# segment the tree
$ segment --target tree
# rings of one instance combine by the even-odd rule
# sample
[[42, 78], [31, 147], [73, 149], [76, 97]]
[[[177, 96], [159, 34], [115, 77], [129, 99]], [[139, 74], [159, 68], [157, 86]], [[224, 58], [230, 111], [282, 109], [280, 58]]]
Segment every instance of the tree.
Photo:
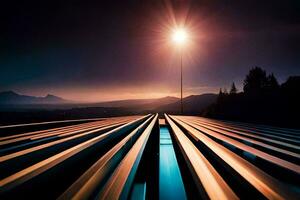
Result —
[[226, 88], [224, 88], [223, 91], [223, 93], [225, 96], [228, 95], [228, 92]]
[[287, 80], [286, 82], [281, 85], [281, 88], [285, 93], [294, 94], [295, 96], [299, 96], [300, 92], [300, 76], [290, 76]]
[[228, 95], [227, 89], [225, 87], [224, 89], [220, 88], [219, 94], [217, 100], [217, 102], [221, 103], [222, 102], [225, 100]]
[[273, 73], [271, 74], [267, 77], [267, 82], [266, 89], [268, 89], [270, 91], [275, 91], [279, 89], [279, 85], [277, 80]]
[[219, 93], [217, 100], [217, 102], [221, 102], [224, 96], [224, 94], [222, 90], [222, 88], [220, 88]]
[[259, 67], [253, 67], [249, 72], [244, 81], [244, 85], [243, 89], [245, 93], [258, 93], [265, 89], [267, 84], [267, 79], [266, 72]]
[[237, 89], [234, 82], [233, 82], [230, 90], [230, 94], [236, 94], [237, 93]]
[[223, 94], [222, 88], [220, 88], [219, 92], [219, 96], [222, 96]]

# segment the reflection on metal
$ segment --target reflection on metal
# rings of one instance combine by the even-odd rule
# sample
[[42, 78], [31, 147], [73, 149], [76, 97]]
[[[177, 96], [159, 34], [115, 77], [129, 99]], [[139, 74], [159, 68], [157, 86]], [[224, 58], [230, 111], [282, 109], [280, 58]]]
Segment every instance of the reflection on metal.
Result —
[[103, 156], [91, 167], [73, 184], [60, 196], [60, 199], [66, 199], [71, 197], [78, 199], [85, 199], [92, 198], [97, 192], [98, 186], [104, 184], [105, 180], [109, 175], [112, 171], [112, 169], [116, 168], [122, 159], [133, 145], [133, 143], [138, 137], [147, 123], [153, 118], [149, 118], [143, 123], [134, 130], [122, 140]]
[[[168, 116], [166, 116], [167, 120], [171, 127], [174, 133], [176, 139], [182, 152], [185, 159], [193, 175], [193, 178], [196, 184], [199, 191], [200, 191], [202, 186], [205, 190], [209, 198], [217, 200], [222, 199], [239, 199], [236, 195], [226, 183], [209, 162], [201, 153], [196, 147], [188, 138], [176, 125]], [[205, 196], [202, 197], [205, 198]]]
[[[145, 116], [130, 116], [84, 120], [50, 122], [0, 127], [0, 141], [0, 199], [121, 199], [146, 199], [152, 197], [163, 199], [184, 199], [195, 196], [205, 199], [300, 199], [300, 130], [280, 128], [236, 122], [216, 120], [192, 116], [165, 115], [165, 120], [158, 120], [158, 115], [149, 114]], [[159, 135], [159, 123], [161, 126]]]
[[160, 127], [160, 141], [159, 174], [159, 199], [163, 200], [164, 199], [186, 199], [186, 195], [181, 175], [176, 157], [172, 142], [169, 131], [167, 127]]
[[136, 142], [115, 171], [97, 197], [101, 199], [128, 199], [129, 195], [136, 172], [147, 142], [151, 132], [157, 120], [157, 114], [149, 125]]
[[132, 191], [132, 193], [130, 199], [133, 200], [145, 200], [146, 198], [146, 183], [137, 183], [135, 184], [134, 185]]
[[[259, 191], [264, 196], [269, 199], [298, 199], [300, 195], [299, 192], [299, 180], [300, 166], [291, 162], [274, 156], [265, 152], [246, 145], [238, 141], [211, 130], [202, 126], [198, 125], [199, 118], [195, 117], [175, 116], [170, 116], [174, 121], [193, 138], [194, 141], [201, 144], [215, 154], [217, 158], [228, 165], [246, 181]], [[245, 158], [250, 156], [243, 158], [236, 154], [237, 152], [225, 146], [223, 146], [225, 142], [245, 152], [248, 152], [262, 159], [265, 163], [265, 165], [274, 165], [274, 167], [281, 167], [280, 170], [288, 175], [289, 172], [294, 175], [289, 180], [293, 183], [298, 182], [294, 187], [284, 183], [286, 180], [284, 182], [272, 177], [272, 176], [267, 173], [272, 173], [273, 170], [265, 171], [254, 165]], [[202, 119], [204, 122], [210, 120], [206, 119]], [[278, 174], [274, 173], [271, 175], [277, 176]], [[293, 188], [298, 188], [297, 191]]]

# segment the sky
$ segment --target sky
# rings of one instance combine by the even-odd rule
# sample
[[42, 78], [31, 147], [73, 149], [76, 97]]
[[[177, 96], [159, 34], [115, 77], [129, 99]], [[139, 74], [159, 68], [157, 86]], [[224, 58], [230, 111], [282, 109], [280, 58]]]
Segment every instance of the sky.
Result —
[[[239, 90], [242, 90], [243, 80], [248, 71], [255, 66], [260, 66], [269, 73], [274, 73], [280, 83], [284, 82], [289, 76], [300, 75], [300, 2], [296, 0], [292, 1], [252, 1], [182, 0], [134, 0], [124, 1], [55, 0], [29, 1], [8, 1], [0, 5], [0, 91], [12, 90], [22, 94], [43, 96], [49, 93], [71, 100], [95, 102], [120, 99], [141, 98], [157, 98], [167, 96], [180, 96], [180, 53], [183, 59], [183, 74], [184, 96], [212, 92], [218, 92], [219, 88], [230, 87], [231, 83], [235, 82]], [[179, 53], [177, 47], [171, 42], [170, 35], [175, 27], [185, 27], [189, 34], [189, 43]]]

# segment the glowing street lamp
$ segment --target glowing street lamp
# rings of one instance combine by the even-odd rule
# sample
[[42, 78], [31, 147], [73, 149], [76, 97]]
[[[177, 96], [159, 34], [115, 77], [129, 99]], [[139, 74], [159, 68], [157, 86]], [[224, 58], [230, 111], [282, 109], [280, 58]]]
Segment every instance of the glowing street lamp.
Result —
[[183, 28], [178, 28], [174, 30], [172, 34], [172, 40], [175, 44], [180, 50], [180, 60], [181, 66], [180, 64], [181, 70], [181, 114], [183, 114], [183, 83], [182, 78], [183, 78], [182, 74], [183, 69], [182, 64], [182, 49], [186, 44], [188, 39], [188, 35], [185, 29]]
[[175, 43], [177, 44], [175, 45], [181, 46], [185, 44], [187, 40], [187, 36], [188, 37], [186, 32], [185, 29], [179, 28], [177, 29], [175, 29], [173, 33], [172, 38], [174, 42]]

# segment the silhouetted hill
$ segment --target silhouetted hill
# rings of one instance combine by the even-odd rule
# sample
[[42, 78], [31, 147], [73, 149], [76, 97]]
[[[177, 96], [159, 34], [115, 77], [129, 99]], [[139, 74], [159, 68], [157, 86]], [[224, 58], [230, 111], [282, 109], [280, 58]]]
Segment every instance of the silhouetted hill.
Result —
[[16, 93], [12, 91], [6, 91], [4, 92], [0, 92], [0, 104], [5, 105], [12, 105], [39, 104], [59, 104], [70, 103], [70, 101], [68, 101], [62, 98], [49, 94], [47, 96], [43, 97], [38, 97], [25, 95], [21, 95]]
[[132, 108], [137, 108], [145, 110], [151, 110], [157, 108], [157, 107], [173, 103], [178, 101], [180, 99], [175, 97], [169, 97], [168, 95], [168, 97], [153, 99], [134, 99], [122, 100], [105, 102], [99, 103], [91, 104], [88, 106], [99, 107], [113, 107]]
[[[208, 94], [194, 95], [189, 96], [184, 98], [183, 101], [183, 106], [184, 114], [199, 114], [203, 109], [212, 104], [215, 103], [216, 100], [218, 95], [217, 94], [213, 94], [209, 93]], [[180, 112], [181, 107], [180, 102], [180, 98], [179, 100], [173, 103], [161, 106], [155, 109], [156, 112], [162, 112], [179, 114]]]
[[[175, 114], [179, 114], [180, 110], [180, 99], [175, 97], [163, 97], [165, 98], [151, 99], [145, 99], [125, 100], [88, 104], [47, 104], [29, 104], [24, 105], [20, 104], [16, 105], [0, 104], [0, 124], [9, 124], [24, 123], [45, 121], [58, 120], [73, 119], [116, 116], [125, 115], [142, 114], [158, 112], [162, 114], [163, 113], [169, 111]], [[215, 101], [217, 94], [205, 94], [203, 95], [195, 95], [184, 98], [184, 105], [185, 113], [192, 113], [199, 114], [202, 109]], [[14, 99], [19, 98], [20, 95], [11, 92], [7, 95]], [[48, 99], [52, 99], [56, 100], [56, 96], [48, 96]]]

